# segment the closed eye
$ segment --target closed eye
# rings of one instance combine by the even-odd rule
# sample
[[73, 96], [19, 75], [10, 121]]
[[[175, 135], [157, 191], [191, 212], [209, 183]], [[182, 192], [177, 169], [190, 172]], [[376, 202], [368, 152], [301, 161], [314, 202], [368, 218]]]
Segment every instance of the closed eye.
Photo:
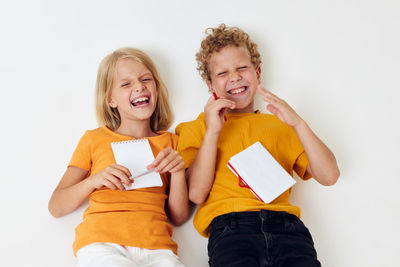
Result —
[[223, 72], [221, 72], [216, 75], [218, 76], [222, 76], [226, 74], [228, 72], [225, 71]]
[[248, 66], [242, 66], [237, 69], [239, 70], [244, 70], [248, 68]]
[[122, 87], [126, 87], [130, 85], [130, 83], [124, 83], [120, 86]]

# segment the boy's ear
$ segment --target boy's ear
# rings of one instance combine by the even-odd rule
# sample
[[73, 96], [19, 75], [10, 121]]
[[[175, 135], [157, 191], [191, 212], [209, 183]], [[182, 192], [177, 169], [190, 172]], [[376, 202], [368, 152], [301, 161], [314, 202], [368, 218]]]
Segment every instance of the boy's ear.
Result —
[[209, 80], [207, 80], [206, 83], [209, 89], [209, 92], [214, 92], [215, 90], [212, 85], [212, 82]]
[[256, 71], [257, 78], [259, 85], [261, 82], [261, 66], [259, 66]]

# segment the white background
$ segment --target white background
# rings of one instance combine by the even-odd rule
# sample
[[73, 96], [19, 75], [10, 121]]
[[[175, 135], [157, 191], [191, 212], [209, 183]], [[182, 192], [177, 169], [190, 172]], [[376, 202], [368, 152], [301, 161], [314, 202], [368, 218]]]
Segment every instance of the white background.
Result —
[[[51, 1], [32, 1], [0, 1], [0, 13], [1, 140], [1, 178], [0, 261], [2, 266], [18, 266], [59, 267], [74, 266], [75, 262], [71, 247], [74, 237], [74, 229], [80, 221], [84, 207], [60, 219], [52, 218], [47, 209], [47, 204], [51, 194], [65, 170], [76, 144], [85, 130], [97, 127], [94, 111], [94, 86], [98, 64], [105, 55], [122, 46], [134, 46], [147, 52], [154, 60], [169, 89], [171, 102], [175, 113], [174, 127], [180, 122], [193, 119], [202, 111], [209, 94], [196, 69], [195, 54], [198, 49], [206, 27], [215, 26], [222, 22], [241, 27], [258, 43], [263, 59], [262, 85], [289, 102], [336, 155], [342, 175], [334, 187], [323, 187], [314, 181], [300, 182], [294, 188], [292, 203], [302, 206], [302, 219], [312, 232], [322, 266], [394, 266], [398, 264], [400, 225], [398, 188], [399, 184], [399, 108], [400, 36], [400, 3], [394, 0], [358, 1], [354, 0], [240, 1]], [[195, 232], [190, 220], [183, 226], [175, 229], [174, 238], [180, 245], [179, 254], [186, 266], [207, 266], [206, 241]], [[256, 105], [266, 111], [259, 97]]]

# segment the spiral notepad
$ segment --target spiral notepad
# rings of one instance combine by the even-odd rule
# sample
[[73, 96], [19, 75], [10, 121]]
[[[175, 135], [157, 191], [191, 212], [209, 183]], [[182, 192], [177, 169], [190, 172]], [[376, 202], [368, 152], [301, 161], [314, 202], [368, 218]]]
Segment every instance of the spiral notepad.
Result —
[[[143, 172], [147, 171], [146, 166], [152, 163], [155, 159], [148, 140], [146, 139], [135, 139], [137, 140], [132, 140], [117, 142], [112, 142], [111, 145], [116, 163], [125, 167], [129, 169], [133, 177], [143, 173]], [[152, 172], [138, 178], [135, 178], [133, 183], [129, 186], [124, 185], [126, 190], [130, 190], [134, 189], [152, 187], [158, 187], [162, 186], [162, 182], [161, 177], [158, 172]]]

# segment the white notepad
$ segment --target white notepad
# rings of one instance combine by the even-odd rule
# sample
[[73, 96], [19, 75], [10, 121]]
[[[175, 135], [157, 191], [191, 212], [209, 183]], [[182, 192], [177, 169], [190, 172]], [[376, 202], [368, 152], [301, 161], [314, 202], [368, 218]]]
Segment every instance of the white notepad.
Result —
[[259, 141], [255, 143], [239, 153], [231, 157], [231, 158], [228, 162], [228, 166], [239, 179], [239, 186], [241, 181], [247, 189], [248, 187], [262, 202], [269, 203], [295, 184], [296, 182], [282, 167], [264, 147]]
[[[137, 139], [133, 140], [118, 142], [112, 142], [111, 145], [115, 159], [116, 163], [125, 167], [129, 169], [133, 177], [141, 174], [147, 171], [146, 167], [153, 162], [155, 158], [153, 154], [148, 139]], [[152, 172], [145, 175], [134, 179], [134, 182], [129, 186], [124, 185], [126, 190], [130, 190], [134, 189], [152, 187], [159, 187], [163, 185], [160, 174], [156, 172]]]

